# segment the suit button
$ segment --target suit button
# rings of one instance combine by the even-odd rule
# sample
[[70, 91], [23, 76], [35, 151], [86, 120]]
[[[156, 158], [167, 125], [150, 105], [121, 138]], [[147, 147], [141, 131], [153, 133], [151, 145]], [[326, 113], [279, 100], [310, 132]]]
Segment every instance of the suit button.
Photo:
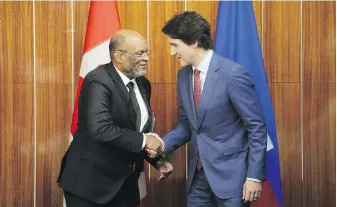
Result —
[[135, 168], [135, 163], [131, 164], [129, 164], [129, 167], [133, 169]]

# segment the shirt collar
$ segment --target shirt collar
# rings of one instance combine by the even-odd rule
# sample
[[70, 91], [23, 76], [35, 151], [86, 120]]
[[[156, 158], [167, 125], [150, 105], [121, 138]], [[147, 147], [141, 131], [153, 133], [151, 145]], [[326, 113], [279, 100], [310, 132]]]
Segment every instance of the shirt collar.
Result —
[[207, 74], [208, 69], [210, 64], [213, 53], [213, 50], [208, 50], [210, 51], [207, 51], [205, 58], [202, 60], [198, 67], [192, 66], [194, 72], [195, 68], [196, 68], [202, 73]]

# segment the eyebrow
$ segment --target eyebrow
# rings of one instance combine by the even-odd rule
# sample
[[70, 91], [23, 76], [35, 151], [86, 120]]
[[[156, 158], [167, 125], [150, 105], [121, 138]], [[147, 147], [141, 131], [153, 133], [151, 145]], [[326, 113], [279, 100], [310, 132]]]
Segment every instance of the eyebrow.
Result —
[[145, 50], [140, 50], [133, 53], [143, 53], [147, 51], [149, 49], [143, 49]]

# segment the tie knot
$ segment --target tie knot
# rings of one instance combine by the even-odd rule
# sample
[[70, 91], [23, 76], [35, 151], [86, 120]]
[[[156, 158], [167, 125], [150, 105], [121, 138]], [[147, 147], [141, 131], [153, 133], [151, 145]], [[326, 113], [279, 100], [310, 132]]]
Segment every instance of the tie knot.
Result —
[[196, 68], [195, 67], [194, 73], [195, 75], [199, 75], [200, 73], [200, 71]]
[[131, 90], [135, 89], [134, 88], [134, 84], [131, 80], [127, 85], [127, 87]]

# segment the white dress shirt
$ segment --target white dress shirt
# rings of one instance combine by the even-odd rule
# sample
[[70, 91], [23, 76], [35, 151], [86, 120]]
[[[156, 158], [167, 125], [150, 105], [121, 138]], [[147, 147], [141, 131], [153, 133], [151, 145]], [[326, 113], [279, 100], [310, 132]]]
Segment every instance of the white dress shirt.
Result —
[[[205, 57], [197, 67], [196, 66], [192, 66], [193, 72], [192, 76], [192, 80], [193, 90], [194, 88], [194, 70], [197, 68], [200, 72], [201, 90], [201, 95], [203, 90], [203, 89], [206, 78], [207, 72], [209, 68], [213, 53], [213, 51], [211, 50], [207, 51], [207, 52]], [[247, 178], [247, 180], [255, 181], [257, 182], [261, 182], [260, 180], [252, 178]]]
[[[141, 119], [140, 130], [141, 132], [144, 126], [147, 122], [149, 117], [148, 110], [146, 106], [145, 102], [139, 90], [137, 83], [134, 78], [130, 80], [128, 77], [121, 72], [115, 67], [118, 70], [116, 70], [120, 76], [127, 90], [129, 91], [129, 89], [127, 86], [127, 85], [130, 81], [133, 82], [134, 86], [134, 89], [137, 101], [140, 108], [141, 115]], [[145, 146], [146, 140], [146, 137], [143, 133], [143, 139], [142, 150]]]
[[202, 61], [196, 68], [196, 66], [192, 66], [193, 72], [192, 76], [192, 80], [193, 90], [194, 88], [194, 70], [197, 68], [200, 72], [201, 89], [201, 93], [202, 93], [204, 85], [206, 79], [207, 71], [208, 71], [211, 60], [213, 53], [213, 51], [212, 50], [208, 50], [206, 56]]

